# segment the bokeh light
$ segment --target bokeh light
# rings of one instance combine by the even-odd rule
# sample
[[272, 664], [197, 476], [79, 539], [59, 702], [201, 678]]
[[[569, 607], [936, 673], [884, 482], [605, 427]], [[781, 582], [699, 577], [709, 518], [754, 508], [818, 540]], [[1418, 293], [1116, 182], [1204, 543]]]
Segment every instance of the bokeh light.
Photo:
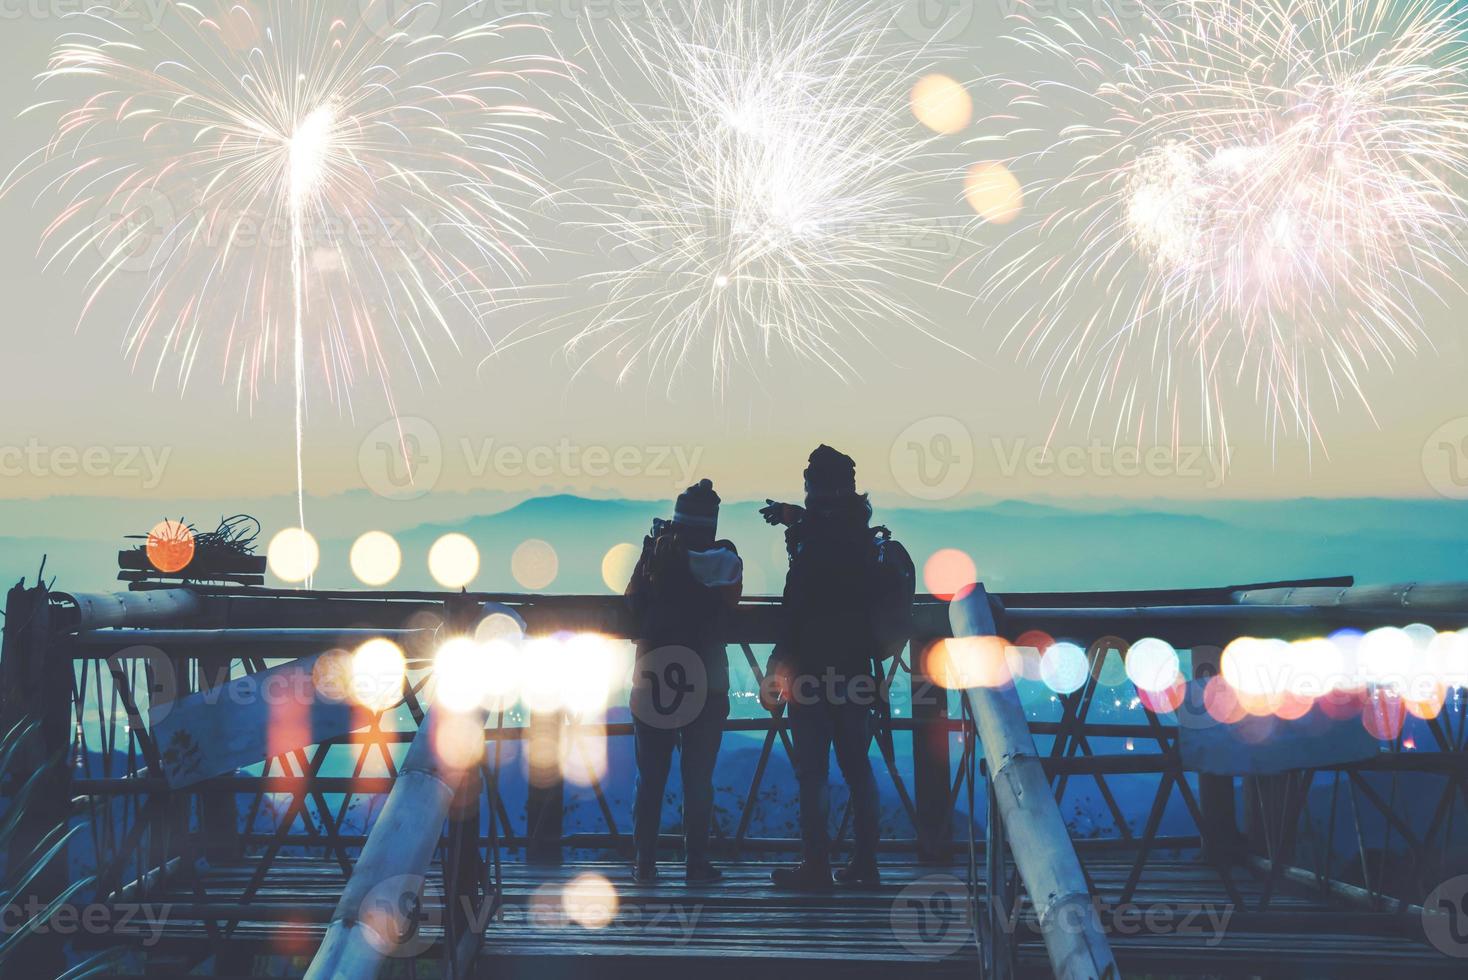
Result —
[[975, 563], [967, 554], [958, 549], [946, 548], [935, 552], [924, 565], [923, 580], [927, 591], [945, 601], [961, 598], [968, 593], [977, 582], [978, 575]]
[[522, 646], [521, 698], [527, 708], [536, 713], [548, 713], [561, 710], [565, 706], [567, 655], [567, 636], [533, 637]]
[[966, 174], [964, 189], [965, 198], [972, 209], [988, 223], [1003, 225], [1013, 221], [1023, 212], [1024, 200], [1023, 188], [1013, 174], [1004, 164], [996, 162], [986, 162], [973, 165]]
[[562, 895], [563, 908], [569, 918], [584, 928], [594, 930], [605, 929], [615, 918], [619, 908], [619, 898], [616, 888], [605, 876], [594, 872], [585, 872], [573, 879], [566, 887]]
[[431, 575], [440, 586], [449, 589], [463, 589], [477, 577], [480, 565], [480, 556], [477, 546], [466, 535], [451, 532], [439, 538], [431, 547], [428, 558], [428, 566]]
[[1062, 641], [1054, 643], [1046, 648], [1040, 659], [1040, 675], [1045, 684], [1058, 695], [1068, 695], [1080, 689], [1085, 683], [1089, 675], [1088, 663], [1085, 651], [1076, 644]]
[[1385, 689], [1377, 689], [1369, 692], [1364, 702], [1361, 721], [1364, 727], [1372, 736], [1382, 741], [1395, 740], [1402, 730], [1407, 712], [1401, 698], [1395, 692]]
[[1175, 685], [1180, 676], [1180, 662], [1176, 650], [1165, 641], [1154, 638], [1143, 638], [1132, 645], [1125, 658], [1126, 675], [1139, 691], [1154, 693], [1167, 691]]
[[514, 643], [524, 639], [525, 631], [522, 621], [515, 615], [505, 611], [492, 611], [477, 624], [475, 631], [475, 640], [483, 645], [497, 641]]
[[926, 673], [940, 686], [950, 690], [962, 690], [974, 687], [1000, 688], [1013, 682], [1009, 664], [1008, 643], [997, 636], [950, 638], [932, 645], [927, 652], [924, 660]]
[[270, 571], [283, 581], [292, 584], [304, 582], [314, 574], [319, 564], [320, 556], [319, 544], [309, 532], [301, 528], [287, 528], [277, 533], [270, 542], [267, 549], [267, 563]]
[[612, 692], [626, 676], [630, 667], [630, 657], [626, 656], [627, 644], [600, 635], [587, 633], [573, 636], [565, 642], [562, 656], [565, 669], [562, 703], [567, 710], [581, 718], [605, 713]]
[[512, 554], [511, 573], [521, 587], [531, 591], [543, 590], [554, 582], [559, 572], [559, 559], [555, 548], [544, 540], [530, 539], [520, 544]]
[[350, 697], [356, 703], [372, 711], [382, 711], [394, 705], [401, 699], [406, 675], [406, 658], [401, 648], [391, 640], [384, 638], [374, 638], [363, 643], [352, 655]]
[[911, 106], [913, 114], [922, 125], [935, 132], [944, 135], [953, 135], [963, 130], [971, 123], [973, 115], [973, 100], [965, 87], [950, 76], [934, 72], [918, 80], [911, 91]]
[[145, 547], [146, 556], [154, 569], [165, 574], [175, 574], [187, 568], [194, 558], [196, 547], [195, 536], [187, 526], [176, 520], [165, 520], [158, 523], [147, 535]]
[[444, 765], [452, 769], [466, 769], [476, 765], [484, 758], [485, 748], [483, 717], [476, 713], [453, 712], [434, 716], [432, 737], [434, 750]]
[[486, 692], [486, 666], [483, 660], [483, 647], [468, 637], [452, 637], [441, 646], [434, 658], [434, 682], [436, 703], [450, 711], [464, 713], [480, 707]]
[[617, 594], [624, 593], [634, 571], [641, 552], [636, 545], [624, 542], [614, 546], [606, 552], [601, 564], [602, 580], [610, 591]]
[[359, 581], [370, 587], [379, 587], [390, 583], [399, 573], [402, 563], [402, 551], [396, 539], [386, 532], [370, 531], [360, 536], [354, 543], [350, 551], [349, 560], [352, 571]]
[[1223, 724], [1234, 724], [1242, 720], [1247, 714], [1233, 689], [1222, 676], [1213, 676], [1205, 683], [1203, 695], [1205, 710], [1212, 719]]

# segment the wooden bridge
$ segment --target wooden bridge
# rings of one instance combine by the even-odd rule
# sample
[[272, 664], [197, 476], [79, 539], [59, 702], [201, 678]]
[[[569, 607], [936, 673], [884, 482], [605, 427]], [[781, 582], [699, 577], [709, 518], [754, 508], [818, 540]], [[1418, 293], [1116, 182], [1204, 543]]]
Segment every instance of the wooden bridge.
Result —
[[[949, 604], [923, 598], [909, 651], [892, 664], [895, 680], [911, 686], [912, 715], [893, 719], [893, 747], [876, 761], [901, 803], [900, 829], [885, 838], [882, 887], [793, 896], [769, 888], [770, 863], [792, 858], [799, 842], [760, 831], [760, 809], [795, 795], [782, 767], [789, 751], [787, 721], [778, 714], [729, 720], [728, 729], [751, 734], [760, 752], [738, 809], [718, 814], [715, 848], [729, 877], [717, 886], [635, 885], [627, 873], [628, 823], [591, 767], [585, 789], [567, 786], [555, 766], [510, 803], [508, 746], [563, 759], [587, 738], [626, 739], [632, 726], [550, 710], [490, 716], [483, 755], [455, 781], [413, 766], [402, 753], [431, 714], [424, 691], [437, 638], [489, 602], [514, 609], [532, 636], [571, 631], [625, 639], [631, 630], [617, 598], [292, 591], [188, 586], [93, 597], [18, 586], [8, 596], [0, 674], [4, 724], [35, 717], [42, 737], [27, 765], [44, 776], [16, 846], [69, 819], [84, 826], [72, 840], [74, 863], [95, 865], [95, 927], [28, 945], [30, 976], [56, 975], [63, 937], [82, 945], [129, 947], [131, 975], [303, 976], [334, 928], [358, 929], [369, 913], [342, 918], [339, 908], [378, 826], [352, 815], [380, 805], [405, 779], [427, 777], [444, 797], [447, 819], [426, 827], [431, 861], [407, 891], [416, 901], [384, 912], [400, 928], [371, 969], [392, 976], [714, 976], [912, 973], [977, 977], [1087, 975], [1065, 961], [1067, 942], [1094, 924], [1122, 973], [1308, 977], [1461, 976], [1468, 965], [1468, 905], [1437, 887], [1468, 869], [1450, 867], [1468, 807], [1464, 704], [1451, 692], [1424, 745], [1392, 739], [1371, 759], [1238, 774], [1189, 770], [1181, 712], [1159, 714], [1144, 702], [1135, 722], [1100, 719], [1102, 661], [1120, 644], [1151, 636], [1191, 651], [1195, 676], [1218, 670], [1218, 649], [1240, 635], [1300, 638], [1339, 629], [1422, 623], [1440, 630], [1468, 627], [1468, 591], [1461, 587], [1351, 588], [1349, 579], [1203, 590], [996, 596], [1000, 636], [1037, 630], [1089, 644], [1087, 681], [1059, 700], [1058, 718], [1006, 729], [989, 691], [943, 691], [927, 652], [952, 634]], [[357, 713], [337, 734], [259, 732], [261, 764], [187, 780], [163, 715], [202, 703], [224, 721], [202, 756], [249, 751], [245, 721], [264, 709], [226, 697], [233, 685], [309, 668], [322, 653], [379, 635], [407, 652], [408, 674], [392, 707]], [[1034, 845], [1036, 829], [1081, 784], [1105, 804], [1114, 834], [1076, 839], [1053, 855]], [[731, 623], [730, 656], [758, 678], [777, 620], [774, 600], [749, 599]], [[600, 828], [566, 828], [567, 799], [577, 792], [595, 802]], [[1084, 901], [1058, 904], [1053, 884], [1076, 859]], [[1119, 785], [1146, 786], [1145, 814], [1126, 813]], [[58, 895], [68, 871], [54, 866], [34, 890]], [[1000, 737], [1030, 748], [996, 753]], [[366, 976], [345, 966], [323, 975]]]

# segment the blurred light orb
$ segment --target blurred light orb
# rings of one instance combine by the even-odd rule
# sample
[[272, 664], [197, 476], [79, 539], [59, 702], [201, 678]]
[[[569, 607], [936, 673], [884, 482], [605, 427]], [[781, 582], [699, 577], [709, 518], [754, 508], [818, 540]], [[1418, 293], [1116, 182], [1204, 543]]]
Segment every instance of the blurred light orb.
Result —
[[1022, 213], [1024, 205], [1024, 193], [1020, 182], [1004, 164], [997, 162], [986, 162], [973, 165], [966, 174], [964, 188], [965, 198], [972, 209], [988, 223], [1003, 225], [1012, 222]]
[[478, 643], [485, 644], [498, 641], [510, 643], [514, 643], [524, 639], [526, 627], [518, 615], [508, 611], [491, 611], [475, 627], [475, 638]]
[[320, 557], [319, 545], [309, 532], [301, 528], [287, 528], [277, 533], [270, 542], [267, 549], [267, 564], [272, 573], [285, 582], [294, 584], [303, 582], [310, 578], [318, 568]]
[[1092, 650], [1097, 654], [1095, 667], [1098, 684], [1104, 687], [1114, 688], [1126, 681], [1125, 657], [1130, 645], [1124, 640], [1114, 637], [1108, 637], [1097, 641], [1092, 646]]
[[373, 711], [381, 711], [397, 703], [402, 696], [406, 672], [406, 658], [401, 648], [394, 642], [385, 638], [374, 638], [363, 643], [352, 655], [350, 696], [358, 705]]
[[478, 764], [485, 756], [485, 742], [482, 716], [464, 713], [448, 713], [434, 716], [432, 740], [434, 750], [443, 764], [452, 769], [467, 769]]
[[338, 649], [329, 651], [317, 658], [312, 667], [313, 687], [318, 695], [328, 701], [336, 703], [346, 702], [350, 699], [352, 684], [352, 653]]
[[565, 708], [573, 714], [584, 717], [605, 712], [613, 689], [619, 679], [619, 669], [625, 661], [619, 654], [620, 643], [596, 634], [587, 633], [574, 635], [565, 643], [564, 658], [566, 673], [562, 698]]
[[370, 531], [360, 536], [352, 546], [349, 559], [353, 573], [365, 586], [378, 587], [388, 584], [398, 575], [402, 564], [402, 552], [398, 543], [392, 535], [382, 531]]
[[1126, 656], [1125, 663], [1127, 676], [1139, 691], [1154, 693], [1167, 691], [1173, 687], [1180, 676], [1180, 662], [1176, 650], [1165, 641], [1154, 638], [1143, 638], [1132, 645]]
[[486, 693], [486, 668], [482, 647], [470, 638], [459, 636], [447, 640], [439, 649], [434, 660], [434, 675], [436, 703], [453, 712], [468, 712], [480, 706]]
[[512, 574], [521, 587], [531, 591], [538, 591], [549, 587], [557, 578], [559, 570], [559, 561], [557, 553], [553, 546], [544, 540], [530, 539], [520, 544], [514, 551], [511, 561]]
[[481, 645], [482, 671], [482, 704], [488, 711], [501, 712], [508, 710], [520, 699], [521, 669], [520, 648], [518, 644], [502, 639], [490, 641]]
[[562, 636], [532, 638], [521, 647], [521, 699], [530, 711], [548, 713], [561, 710], [565, 705], [568, 660], [566, 638]]
[[480, 556], [477, 546], [465, 534], [451, 533], [441, 537], [431, 546], [428, 557], [428, 566], [431, 575], [440, 586], [447, 589], [463, 589], [477, 577], [480, 566]]
[[183, 523], [173, 520], [162, 520], [148, 533], [145, 546], [146, 555], [152, 567], [163, 574], [174, 574], [182, 571], [191, 563], [195, 554], [196, 544], [194, 533]]
[[1404, 682], [1417, 651], [1417, 643], [1413, 636], [1403, 629], [1392, 627], [1384, 627], [1368, 631], [1361, 639], [1358, 651], [1358, 670], [1361, 681], [1366, 684], [1383, 687], [1398, 685]]
[[913, 87], [911, 94], [911, 106], [913, 114], [922, 125], [935, 132], [944, 135], [952, 135], [960, 132], [971, 124], [973, 116], [973, 100], [966, 88], [952, 77], [939, 73], [933, 73], [920, 78]]
[[1210, 717], [1221, 724], [1234, 724], [1242, 720], [1247, 714], [1233, 689], [1223, 677], [1220, 675], [1212, 677], [1206, 682], [1203, 693], [1205, 710]]
[[1040, 677], [1055, 694], [1068, 695], [1080, 689], [1085, 683], [1089, 674], [1089, 667], [1085, 652], [1079, 645], [1064, 641], [1051, 644], [1043, 653], [1040, 660]]
[[1291, 642], [1286, 662], [1287, 672], [1284, 677], [1284, 687], [1287, 693], [1298, 698], [1318, 699], [1329, 691], [1346, 685], [1344, 660], [1340, 651], [1330, 639], [1314, 638]]
[[617, 594], [624, 593], [634, 571], [641, 552], [636, 545], [624, 542], [616, 545], [609, 549], [603, 558], [601, 565], [602, 580], [610, 591]]
[[605, 876], [594, 872], [585, 872], [573, 879], [566, 887], [562, 896], [562, 902], [565, 913], [574, 922], [586, 929], [599, 930], [608, 927], [616, 917], [619, 907], [619, 898], [616, 888]]
[[1010, 645], [999, 636], [950, 638], [932, 645], [925, 656], [925, 672], [941, 687], [951, 690], [963, 690], [976, 687], [998, 688], [1011, 684], [1013, 680], [1008, 652]]
[[978, 581], [978, 573], [974, 562], [966, 553], [958, 549], [946, 548], [935, 552], [924, 564], [923, 579], [926, 589], [932, 594], [945, 601], [950, 601], [967, 595]]

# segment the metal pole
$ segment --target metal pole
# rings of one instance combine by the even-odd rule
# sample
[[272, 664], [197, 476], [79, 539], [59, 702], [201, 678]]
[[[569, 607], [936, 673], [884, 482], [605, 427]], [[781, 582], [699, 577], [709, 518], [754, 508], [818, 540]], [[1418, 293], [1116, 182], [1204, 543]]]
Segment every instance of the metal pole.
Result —
[[[1013, 685], [998, 687], [974, 687], [966, 690], [988, 766], [1002, 824], [1008, 838], [1015, 863], [1033, 904], [1056, 980], [1114, 980], [1121, 975], [1096, 911], [1080, 864], [1038, 754], [1023, 709]], [[955, 637], [989, 637], [998, 635], [987, 592], [981, 586], [952, 604], [950, 615]]]

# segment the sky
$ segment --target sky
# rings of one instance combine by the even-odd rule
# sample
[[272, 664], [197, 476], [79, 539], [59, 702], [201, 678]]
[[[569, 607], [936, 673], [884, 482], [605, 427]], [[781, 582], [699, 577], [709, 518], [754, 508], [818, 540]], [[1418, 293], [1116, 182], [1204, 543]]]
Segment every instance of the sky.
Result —
[[[320, 380], [311, 381], [305, 439], [306, 486], [313, 499], [368, 490], [386, 503], [475, 490], [666, 499], [695, 476], [711, 476], [728, 498], [795, 496], [806, 455], [822, 441], [854, 455], [863, 487], [922, 506], [952, 506], [971, 498], [1131, 498], [1468, 497], [1468, 406], [1462, 324], [1468, 301], [1452, 281], [1422, 307], [1432, 343], [1362, 377], [1371, 410], [1351, 401], [1321, 405], [1321, 436], [1311, 443], [1272, 434], [1239, 390], [1230, 467], [1222, 473], [1193, 442], [1158, 433], [1120, 441], [1056, 419], [1060, 398], [1042, 384], [1042, 368], [1003, 344], [1004, 324], [975, 304], [973, 283], [958, 278], [950, 291], [916, 288], [896, 301], [920, 306], [933, 337], [897, 324], [873, 324], [870, 346], [853, 350], [860, 377], [849, 381], [786, 356], [717, 390], [696, 378], [673, 391], [640, 381], [620, 385], [606, 366], [576, 374], [564, 354], [565, 326], [497, 352], [492, 341], [528, 329], [526, 313], [494, 311], [480, 328], [462, 316], [454, 328], [462, 350], [439, 344], [435, 378], [418, 383], [404, 370], [393, 384], [397, 424], [376, 381], [365, 381], [348, 405], [333, 404]], [[37, 246], [56, 209], [23, 188], [0, 199], [0, 283], [8, 327], [0, 332], [0, 502], [56, 497], [229, 500], [294, 492], [293, 394], [286, 364], [265, 384], [260, 402], [241, 405], [208, 358], [187, 391], [126, 362], [120, 347], [138, 285], [124, 280], [82, 319], [89, 269], [45, 269]], [[910, 0], [897, 19], [914, 36], [937, 44], [929, 66], [973, 85], [1001, 57], [992, 43], [1006, 5]], [[35, 100], [33, 82], [77, 0], [0, 0], [0, 118], [12, 119]], [[530, 290], [538, 297], [575, 290], [578, 277], [605, 266], [604, 245], [552, 210], [532, 225], [543, 253], [527, 260]], [[568, 61], [583, 60], [582, 29], [613, 16], [643, 16], [641, 4], [590, 0], [525, 0], [544, 20]], [[938, 150], [956, 162], [953, 179], [934, 190], [933, 209], [964, 216], [961, 169], [987, 153], [963, 141], [1000, 130], [982, 111], [964, 133], [939, 139]], [[548, 183], [568, 186], [597, 165], [568, 124], [550, 127], [543, 167]], [[6, 171], [47, 138], [43, 113], [5, 125]], [[976, 224], [950, 261], [988, 262], [1003, 242], [1004, 229]], [[422, 467], [417, 484], [405, 486], [388, 447], [401, 424]], [[164, 22], [178, 14], [156, 4], [144, 10]]]

